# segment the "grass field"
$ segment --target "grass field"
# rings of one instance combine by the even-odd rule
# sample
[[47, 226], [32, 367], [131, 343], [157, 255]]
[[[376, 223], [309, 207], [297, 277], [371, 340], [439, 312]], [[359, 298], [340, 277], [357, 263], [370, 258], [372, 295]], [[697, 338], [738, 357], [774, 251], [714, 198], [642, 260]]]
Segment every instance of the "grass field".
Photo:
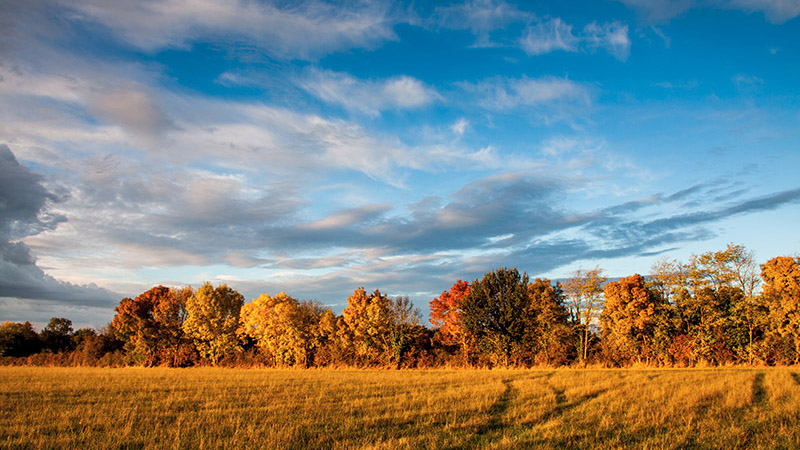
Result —
[[397, 371], [325, 370], [172, 369], [111, 369], [0, 367], [0, 448], [25, 449], [391, 449], [418, 448], [443, 449], [483, 448], [490, 449], [606, 449], [610, 448], [669, 449], [708, 448], [731, 449], [800, 448], [800, 369], [523, 370]]

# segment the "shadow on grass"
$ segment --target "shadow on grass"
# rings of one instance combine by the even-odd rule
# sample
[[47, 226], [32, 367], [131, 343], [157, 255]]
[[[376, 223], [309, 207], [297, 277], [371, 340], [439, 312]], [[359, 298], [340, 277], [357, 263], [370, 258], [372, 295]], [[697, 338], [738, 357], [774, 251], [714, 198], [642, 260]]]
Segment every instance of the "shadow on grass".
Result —
[[765, 401], [766, 397], [766, 389], [764, 384], [765, 372], [760, 372], [755, 375], [752, 385], [752, 406], [756, 406], [760, 405]]
[[518, 390], [512, 386], [512, 379], [505, 379], [501, 381], [505, 387], [504, 391], [495, 403], [488, 409], [489, 420], [487, 424], [479, 428], [475, 433], [476, 435], [481, 436], [490, 433], [500, 431], [504, 428], [503, 423], [503, 417], [513, 400], [517, 395]]

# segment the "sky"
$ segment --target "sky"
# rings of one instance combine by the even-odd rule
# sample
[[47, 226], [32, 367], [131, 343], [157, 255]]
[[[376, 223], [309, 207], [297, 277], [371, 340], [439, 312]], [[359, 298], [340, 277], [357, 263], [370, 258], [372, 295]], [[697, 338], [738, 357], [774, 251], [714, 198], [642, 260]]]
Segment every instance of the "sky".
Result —
[[50, 317], [68, 317], [78, 327], [108, 324], [119, 301], [159, 285], [176, 286], [227, 283], [250, 299], [283, 291], [299, 299], [316, 299], [339, 313], [356, 287], [410, 297], [427, 317], [428, 302], [459, 279], [472, 280], [497, 267], [515, 267], [534, 277], [565, 278], [578, 269], [601, 267], [609, 278], [647, 272], [660, 257], [686, 261], [693, 254], [724, 249], [731, 242], [748, 247], [759, 262], [800, 249], [800, 0], [602, 0], [518, 3], [495, 0], [456, 2], [297, 2], [253, 0], [28, 0], [0, 0], [0, 311], [0, 319], [45, 324]]

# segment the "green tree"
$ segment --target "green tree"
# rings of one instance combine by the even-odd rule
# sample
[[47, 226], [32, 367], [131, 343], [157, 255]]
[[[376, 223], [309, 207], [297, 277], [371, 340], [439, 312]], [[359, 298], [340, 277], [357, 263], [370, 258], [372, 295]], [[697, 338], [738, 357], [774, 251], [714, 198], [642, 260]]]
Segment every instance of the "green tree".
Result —
[[52, 317], [40, 334], [44, 347], [55, 353], [66, 352], [72, 350], [72, 339], [73, 329], [71, 320], [64, 318], [60, 318]]
[[682, 323], [681, 327], [693, 340], [694, 351], [697, 357], [707, 362], [718, 364], [729, 362], [738, 358], [742, 354], [747, 342], [747, 331], [737, 319], [733, 312], [736, 305], [743, 301], [744, 297], [740, 289], [726, 286], [716, 289], [708, 286], [699, 290], [692, 296], [688, 296], [680, 300], [677, 305], [680, 311]]
[[681, 263], [674, 259], [663, 258], [656, 261], [650, 268], [650, 274], [647, 279], [651, 289], [655, 291], [665, 301], [669, 303], [674, 303], [675, 298], [681, 290], [685, 289], [687, 280], [686, 269]]
[[188, 299], [186, 305], [187, 316], [182, 329], [193, 341], [196, 348], [203, 357], [210, 359], [215, 366], [225, 356], [238, 352], [240, 348], [237, 332], [239, 325], [240, 311], [245, 301], [241, 294], [223, 283], [216, 288], [207, 282]]
[[526, 331], [526, 319], [525, 314], [528, 309], [529, 303], [527, 292], [528, 278], [527, 274], [521, 274], [515, 269], [502, 268], [486, 273], [483, 277], [472, 282], [469, 294], [462, 301], [462, 322], [465, 329], [475, 336], [478, 348], [488, 354], [496, 365], [507, 366], [511, 363], [514, 350], [523, 343]]
[[41, 350], [42, 344], [39, 336], [34, 329], [30, 322], [18, 323], [7, 321], [0, 325], [0, 356], [22, 357], [37, 353]]
[[526, 333], [534, 363], [540, 364], [557, 365], [565, 364], [574, 357], [574, 346], [571, 341], [572, 334], [569, 322], [569, 312], [565, 304], [565, 296], [560, 284], [553, 285], [549, 279], [536, 279], [527, 285], [528, 304]]
[[420, 321], [419, 318], [420, 314], [408, 297], [399, 296], [391, 301], [391, 312], [390, 343], [393, 359], [398, 368], [400, 367], [403, 362], [405, 356], [411, 349], [421, 331]]

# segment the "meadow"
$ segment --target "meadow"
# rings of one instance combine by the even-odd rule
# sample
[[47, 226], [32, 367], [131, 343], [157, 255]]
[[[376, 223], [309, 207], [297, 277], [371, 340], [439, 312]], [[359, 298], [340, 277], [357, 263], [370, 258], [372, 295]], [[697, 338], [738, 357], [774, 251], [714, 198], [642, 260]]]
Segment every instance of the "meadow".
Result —
[[0, 367], [0, 449], [469, 449], [634, 449], [797, 449], [800, 444], [800, 370], [792, 368], [476, 370], [331, 370], [223, 369]]

